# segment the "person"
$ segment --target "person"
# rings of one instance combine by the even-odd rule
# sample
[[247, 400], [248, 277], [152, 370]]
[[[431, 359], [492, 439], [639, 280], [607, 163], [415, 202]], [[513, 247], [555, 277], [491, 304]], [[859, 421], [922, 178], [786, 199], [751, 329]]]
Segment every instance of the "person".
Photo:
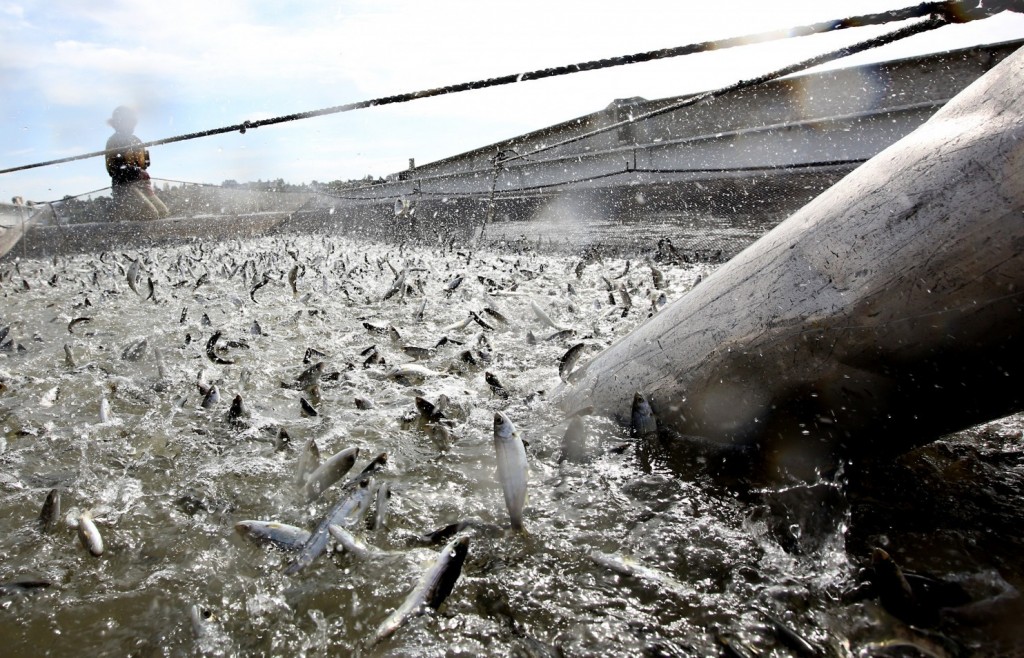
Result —
[[156, 194], [147, 171], [151, 161], [148, 150], [143, 147], [140, 139], [133, 134], [137, 121], [137, 116], [134, 110], [126, 106], [118, 106], [107, 123], [116, 131], [107, 141], [105, 161], [107, 171], [111, 178], [113, 203], [116, 217], [123, 219], [150, 220], [168, 216], [170, 212]]

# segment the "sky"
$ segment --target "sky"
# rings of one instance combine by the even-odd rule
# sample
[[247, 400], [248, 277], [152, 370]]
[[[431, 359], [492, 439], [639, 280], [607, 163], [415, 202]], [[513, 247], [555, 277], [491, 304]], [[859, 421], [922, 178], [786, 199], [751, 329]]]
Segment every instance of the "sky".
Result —
[[[112, 131], [106, 122], [115, 106], [132, 105], [140, 114], [136, 134], [146, 141], [256, 120], [473, 80], [800, 25], [917, 4], [917, 0], [684, 0], [623, 2], [619, 0], [486, 2], [479, 0], [308, 0], [292, 3], [246, 0], [108, 1], [97, 3], [76, 0], [0, 1], [0, 169], [101, 150]], [[895, 28], [890, 26], [855, 29], [540, 80], [310, 119], [151, 148], [151, 175], [157, 179], [205, 183], [283, 179], [292, 184], [384, 176], [407, 168], [410, 157], [424, 164], [600, 110], [619, 97], [663, 98], [720, 87]], [[844, 65], [1024, 38], [1024, 15], [1006, 13], [985, 20], [950, 26], [840, 62]], [[101, 157], [0, 175], [0, 202], [17, 195], [34, 201], [49, 201], [109, 187]]]

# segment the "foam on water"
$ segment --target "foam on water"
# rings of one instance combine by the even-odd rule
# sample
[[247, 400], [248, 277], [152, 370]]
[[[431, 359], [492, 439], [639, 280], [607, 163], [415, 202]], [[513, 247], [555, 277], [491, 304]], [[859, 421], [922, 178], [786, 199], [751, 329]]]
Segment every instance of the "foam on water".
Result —
[[[789, 620], [799, 631], [836, 651], [846, 641], [833, 591], [854, 572], [843, 541], [848, 509], [840, 499], [833, 528], [804, 551], [784, 551], [756, 505], [701, 477], [680, 477], [661, 460], [611, 449], [631, 440], [615, 420], [587, 417], [589, 460], [581, 464], [558, 461], [566, 420], [545, 398], [559, 384], [558, 359], [576, 341], [589, 345], [581, 363], [656, 312], [650, 268], [636, 259], [622, 280], [633, 298], [632, 310], [610, 305], [604, 280], [625, 271], [623, 258], [589, 263], [577, 279], [574, 257], [502, 250], [401, 247], [340, 238], [292, 237], [19, 263], [6, 283], [1, 321], [26, 351], [6, 353], [0, 364], [0, 434], [6, 441], [0, 474], [0, 582], [41, 577], [55, 586], [32, 594], [0, 599], [8, 616], [5, 655], [345, 654], [438, 655], [718, 654], [721, 632], [765, 649], [778, 645], [764, 630], [764, 611]], [[247, 543], [232, 528], [241, 519], [267, 519], [311, 529], [340, 494], [337, 485], [307, 505], [294, 483], [299, 449], [313, 438], [325, 457], [352, 445], [360, 448], [356, 469], [387, 451], [392, 508], [386, 529], [364, 533], [367, 542], [390, 555], [365, 560], [334, 552], [293, 577], [281, 574], [289, 555]], [[379, 646], [368, 645], [375, 629], [400, 604], [434, 556], [415, 537], [463, 519], [477, 519], [462, 576], [441, 612], [416, 618]], [[524, 535], [487, 528], [509, 524], [495, 470], [491, 416], [504, 410], [528, 442], [529, 486]], [[386, 376], [390, 368], [410, 361], [401, 345], [434, 346], [448, 327], [491, 304], [511, 322], [486, 331], [476, 322], [446, 335], [464, 344], [449, 344], [419, 363], [438, 373], [410, 386]], [[66, 522], [52, 535], [40, 535], [35, 519], [49, 488], [61, 487], [67, 520], [91, 508], [107, 548], [99, 559], [85, 552]], [[432, 401], [448, 396], [454, 443], [442, 449], [409, 416], [417, 394]], [[288, 386], [303, 371], [307, 347], [328, 355], [316, 417], [300, 414], [300, 391]], [[681, 297], [709, 265], [661, 265], [669, 301]], [[531, 300], [577, 334], [567, 340], [542, 340], [551, 332], [531, 312]], [[204, 349], [213, 332], [245, 344], [219, 353], [233, 364], [211, 362]], [[632, 576], [597, 563], [593, 553], [620, 556], [644, 567]], [[242, 396], [251, 414], [242, 427], [228, 422], [227, 411], [235, 394]], [[460, 352], [480, 349], [482, 335], [490, 344], [491, 361], [473, 366], [460, 361]], [[138, 257], [143, 259], [142, 296], [129, 289], [124, 270]], [[201, 409], [197, 380], [219, 385], [221, 402]], [[409, 293], [382, 300], [396, 278], [392, 270], [408, 269]], [[122, 359], [123, 348], [144, 337], [149, 349], [138, 362]], [[483, 371], [495, 373], [511, 394], [508, 401], [492, 395]], [[364, 368], [362, 350], [374, 344], [387, 363]], [[367, 331], [363, 322], [397, 328], [401, 341]], [[114, 418], [101, 423], [98, 404], [108, 398]], [[295, 263], [304, 268], [293, 293], [287, 277]], [[443, 290], [456, 271], [466, 276], [450, 296]], [[274, 448], [281, 427], [292, 437], [289, 449]], [[356, 409], [356, 396], [373, 399], [373, 409]], [[147, 277], [154, 281], [156, 301], [145, 299]], [[161, 380], [154, 350], [160, 350], [166, 375]], [[65, 362], [65, 342], [74, 356], [74, 368]], [[210, 614], [195, 622], [192, 605]], [[69, 333], [69, 321], [90, 317]], [[251, 293], [266, 272], [270, 282]], [[425, 319], [415, 318], [425, 297]]]

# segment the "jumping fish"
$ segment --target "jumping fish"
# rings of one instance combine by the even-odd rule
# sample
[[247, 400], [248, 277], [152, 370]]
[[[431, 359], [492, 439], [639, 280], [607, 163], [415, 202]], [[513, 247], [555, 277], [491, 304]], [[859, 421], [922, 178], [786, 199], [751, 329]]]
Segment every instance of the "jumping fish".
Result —
[[343, 527], [351, 527], [358, 523], [368, 506], [370, 498], [373, 492], [373, 477], [361, 479], [355, 491], [345, 494], [328, 512], [301, 548], [299, 554], [283, 572], [287, 575], [293, 575], [311, 564], [326, 548], [330, 536], [329, 529], [330, 525], [339, 525]]
[[497, 459], [498, 475], [509, 514], [512, 529], [523, 531], [523, 514], [527, 493], [527, 463], [525, 449], [523, 442], [511, 420], [503, 413], [499, 411], [494, 414], [494, 443]]
[[332, 524], [328, 528], [330, 534], [347, 553], [350, 553], [359, 558], [363, 559], [377, 555], [384, 555], [385, 553], [370, 546], [358, 538], [345, 528], [336, 524]]
[[580, 463], [586, 460], [586, 430], [582, 419], [578, 414], [572, 418], [568, 427], [563, 437], [561, 447], [561, 453], [558, 459], [559, 464], [565, 461], [575, 463]]
[[647, 399], [641, 392], [637, 391], [634, 395], [631, 411], [631, 427], [633, 435], [638, 438], [646, 437], [657, 432], [657, 422], [653, 411]]
[[201, 407], [205, 409], [209, 409], [216, 405], [220, 400], [219, 390], [216, 384], [210, 386], [201, 403]]
[[559, 376], [564, 381], [568, 381], [570, 375], [575, 365], [585, 348], [585, 344], [581, 342], [569, 348], [565, 354], [559, 359]]
[[298, 551], [308, 541], [310, 534], [307, 530], [294, 526], [271, 521], [251, 520], [244, 520], [235, 524], [235, 530], [243, 537], [257, 544], [269, 544], [286, 551]]
[[308, 476], [305, 482], [303, 491], [307, 502], [311, 502], [319, 497], [322, 493], [349, 472], [354, 465], [359, 453], [359, 447], [350, 447], [337, 453], [326, 460]]
[[368, 525], [370, 530], [379, 530], [385, 527], [387, 521], [390, 498], [391, 498], [391, 489], [388, 482], [382, 482], [378, 487], [376, 493], [375, 510], [374, 515], [368, 518]]
[[300, 397], [300, 414], [304, 417], [317, 417], [319, 414], [310, 402], [304, 397]]
[[126, 347], [122, 352], [121, 357], [124, 360], [136, 362], [143, 358], [148, 348], [148, 338], [143, 338]]
[[59, 489], [54, 489], [50, 490], [41, 509], [39, 518], [40, 528], [42, 532], [47, 533], [52, 532], [56, 527], [61, 514], [61, 498]]
[[249, 413], [240, 394], [236, 394], [228, 411], [228, 418], [229, 422], [236, 425], [243, 424], [244, 418], [248, 417]]
[[69, 334], [73, 334], [75, 332], [73, 330], [75, 326], [91, 322], [93, 318], [87, 317], [79, 317], [71, 320], [67, 327]]
[[296, 483], [300, 486], [304, 485], [312, 473], [316, 471], [320, 464], [320, 452], [315, 440], [311, 438], [306, 443], [302, 452], [299, 456], [296, 478]]
[[530, 301], [531, 308], [538, 320], [554, 329], [558, 331], [565, 329], [565, 328], [555, 323], [545, 311], [533, 300]]
[[500, 381], [493, 373], [486, 371], [484, 375], [486, 381], [492, 392], [492, 394], [503, 399], [509, 399], [509, 391], [504, 387]]
[[111, 421], [113, 417], [108, 399], [105, 397], [101, 397], [99, 409], [99, 418], [101, 423], [106, 423]]
[[450, 594], [461, 573], [462, 567], [468, 554], [469, 540], [468, 536], [459, 536], [446, 545], [434, 563], [422, 577], [416, 586], [401, 605], [383, 622], [376, 632], [375, 641], [378, 642], [390, 636], [410, 619], [426, 612], [428, 608], [437, 610]]
[[205, 351], [207, 356], [212, 362], [225, 365], [234, 363], [234, 361], [220, 357], [216, 352], [216, 345], [223, 333], [217, 330], [206, 343]]
[[135, 259], [129, 267], [126, 274], [128, 284], [132, 291], [139, 295], [138, 285], [141, 279], [141, 263], [140, 259]]
[[79, 516], [78, 521], [77, 533], [82, 544], [93, 556], [101, 556], [104, 550], [104, 546], [102, 538], [90, 512], [88, 510]]

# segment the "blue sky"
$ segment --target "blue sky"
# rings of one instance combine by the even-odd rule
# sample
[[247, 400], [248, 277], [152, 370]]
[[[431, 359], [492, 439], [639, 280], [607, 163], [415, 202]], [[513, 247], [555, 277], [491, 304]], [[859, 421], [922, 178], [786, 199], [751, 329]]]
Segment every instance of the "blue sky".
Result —
[[[0, 169], [100, 150], [112, 130], [104, 123], [117, 104], [135, 105], [141, 115], [136, 134], [147, 140], [464, 81], [762, 31], [916, 4], [916, 0], [746, 0], [637, 2], [522, 0], [516, 2], [343, 0], [288, 3], [237, 0], [156, 2], [109, 0], [101, 4], [71, 0], [0, 1]], [[155, 178], [211, 183], [281, 178], [295, 183], [387, 175], [405, 168], [411, 156], [422, 164], [598, 110], [614, 99], [634, 96], [661, 98], [721, 86], [878, 33], [886, 28], [860, 29], [586, 73], [334, 115], [153, 148], [151, 173]], [[0, 201], [16, 195], [44, 202], [109, 186], [101, 158], [0, 175]], [[1024, 16], [1005, 15], [966, 25], [948, 26], [862, 59], [893, 57], [1024, 37]]]

